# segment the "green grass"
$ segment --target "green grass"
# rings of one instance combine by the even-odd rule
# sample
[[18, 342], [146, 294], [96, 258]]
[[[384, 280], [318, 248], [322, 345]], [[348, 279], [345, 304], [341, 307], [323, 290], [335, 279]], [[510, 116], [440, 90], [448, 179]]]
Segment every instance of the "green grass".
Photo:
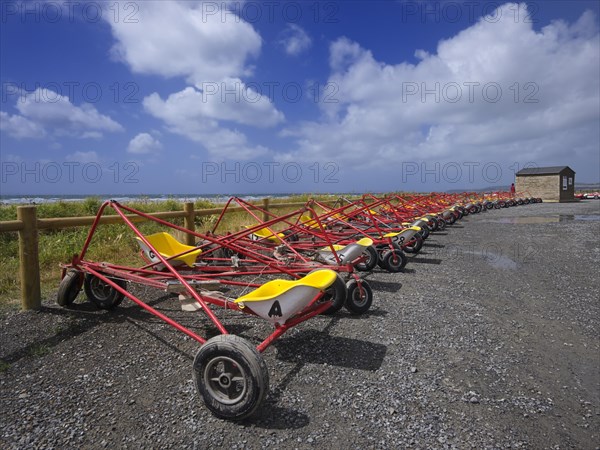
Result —
[[[70, 262], [73, 256], [81, 250], [90, 227], [77, 227], [61, 230], [42, 230], [39, 234], [39, 257], [42, 298], [47, 299], [55, 292], [59, 284], [61, 271], [60, 264]], [[93, 261], [106, 261], [119, 264], [139, 266], [142, 262], [133, 232], [125, 225], [99, 225], [85, 259]], [[17, 309], [20, 305], [20, 284], [18, 246], [18, 232], [0, 233], [0, 265], [3, 269], [0, 273], [0, 309]], [[91, 197], [79, 202], [60, 202], [37, 205], [37, 218], [94, 216], [102, 203], [98, 197]], [[137, 210], [149, 213], [164, 211], [183, 211], [183, 203], [174, 199], [158, 202], [142, 200], [125, 204]], [[255, 223], [254, 219], [245, 213], [232, 213], [226, 215], [217, 232], [237, 231], [243, 226]], [[306, 194], [288, 198], [271, 200], [270, 204], [297, 202], [305, 202], [310, 198], [321, 200], [334, 200], [339, 196], [315, 195]], [[196, 217], [196, 231], [201, 232], [212, 230], [218, 216]], [[0, 206], [0, 221], [17, 220], [17, 205], [12, 205]], [[153, 221], [136, 224], [143, 234], [149, 234], [166, 229]], [[220, 206], [206, 201], [196, 201], [195, 210], [214, 208]], [[275, 211], [278, 215], [290, 212], [297, 208], [282, 208]], [[183, 219], [173, 219], [172, 223], [183, 226]], [[107, 208], [103, 214], [115, 214], [114, 210]], [[175, 230], [171, 230], [176, 238], [183, 239]], [[262, 201], [257, 204], [262, 207]]]

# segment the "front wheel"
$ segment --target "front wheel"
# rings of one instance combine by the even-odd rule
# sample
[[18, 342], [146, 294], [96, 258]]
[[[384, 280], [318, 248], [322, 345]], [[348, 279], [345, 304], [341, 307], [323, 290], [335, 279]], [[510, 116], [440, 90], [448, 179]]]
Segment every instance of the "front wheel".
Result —
[[217, 417], [229, 420], [241, 420], [253, 414], [260, 406], [267, 394], [269, 387], [269, 376], [267, 367], [263, 358], [253, 345], [241, 337], [233, 335], [219, 335], [208, 340], [200, 349], [194, 358], [193, 371], [195, 385], [207, 408]]
[[345, 305], [346, 309], [354, 314], [362, 314], [368, 311], [373, 301], [373, 293], [369, 284], [363, 280], [360, 281], [360, 286], [356, 280], [352, 279], [346, 284], [348, 293]]
[[[116, 289], [96, 276], [88, 273], [85, 277], [84, 282], [84, 291], [88, 299], [100, 309], [111, 309], [116, 307], [122, 302], [124, 295]], [[123, 280], [109, 277], [109, 279], [115, 283], [120, 287], [124, 289], [126, 288], [126, 282]]]

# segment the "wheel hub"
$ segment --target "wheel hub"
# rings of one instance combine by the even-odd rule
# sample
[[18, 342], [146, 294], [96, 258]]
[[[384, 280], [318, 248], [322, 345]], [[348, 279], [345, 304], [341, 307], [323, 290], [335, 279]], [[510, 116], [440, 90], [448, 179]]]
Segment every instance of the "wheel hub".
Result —
[[223, 373], [219, 378], [219, 383], [222, 387], [227, 388], [230, 386], [231, 382], [231, 378], [229, 373]]

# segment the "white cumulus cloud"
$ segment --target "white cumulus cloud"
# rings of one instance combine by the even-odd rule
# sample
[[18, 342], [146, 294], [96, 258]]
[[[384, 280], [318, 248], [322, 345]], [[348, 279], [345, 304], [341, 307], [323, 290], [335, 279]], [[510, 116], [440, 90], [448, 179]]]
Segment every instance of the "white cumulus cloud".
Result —
[[16, 114], [12, 115], [0, 110], [0, 130], [1, 130], [18, 139], [25, 138], [42, 138], [46, 136], [46, 132], [42, 126], [22, 116]]
[[247, 58], [258, 55], [262, 42], [260, 36], [249, 23], [242, 20], [232, 12], [227, 10], [225, 2], [169, 1], [137, 2], [136, 22], [126, 21], [114, 21], [109, 13], [105, 16], [117, 41], [113, 48], [113, 54], [119, 60], [126, 63], [133, 72], [160, 75], [166, 77], [185, 77], [191, 85], [206, 82], [219, 81], [224, 78], [249, 73], [251, 69], [246, 66]]
[[227, 9], [227, 3], [189, 1], [139, 2], [139, 19], [137, 23], [129, 23], [109, 21], [116, 43], [113, 48], [114, 55], [137, 73], [184, 78], [190, 86], [163, 99], [157, 92], [144, 98], [145, 111], [164, 122], [168, 130], [201, 144], [214, 157], [247, 159], [267, 152], [267, 148], [249, 145], [246, 136], [240, 130], [229, 128], [238, 124], [256, 127], [268, 127], [282, 122], [284, 117], [267, 97], [245, 85], [241, 78], [252, 73], [252, 66], [248, 65], [248, 60], [259, 55], [262, 39], [253, 26]]
[[158, 152], [162, 147], [161, 142], [156, 139], [148, 133], [140, 133], [133, 138], [132, 138], [128, 145], [127, 152], [134, 154], [150, 154]]
[[280, 37], [279, 43], [288, 55], [296, 56], [309, 49], [312, 43], [312, 40], [305, 30], [296, 24], [291, 23], [286, 26]]
[[83, 138], [98, 138], [102, 136], [101, 131], [113, 132], [122, 131], [123, 127], [111, 118], [98, 112], [93, 105], [85, 103], [78, 107], [70, 102], [69, 98], [47, 89], [38, 88], [34, 91], [25, 93], [17, 102], [15, 106], [20, 114], [11, 115], [5, 112], [1, 112], [1, 127], [10, 135], [17, 138], [42, 138], [49, 134], [57, 136], [73, 136]]
[[493, 159], [569, 162], [569, 154], [588, 155], [591, 161], [598, 161], [600, 110], [600, 52], [597, 20], [591, 12], [586, 12], [573, 25], [558, 20], [536, 31], [530, 22], [514, 20], [512, 13], [519, 7], [520, 17], [527, 17], [526, 5], [505, 4], [496, 15], [502, 18], [495, 22], [483, 19], [449, 39], [440, 42], [432, 55], [416, 49], [417, 63], [390, 64], [375, 59], [372, 53], [349, 39], [341, 38], [330, 44], [330, 84], [336, 88], [334, 102], [322, 104], [323, 120], [304, 123], [284, 130], [283, 135], [296, 138], [296, 149], [283, 157], [290, 159], [325, 160], [342, 160], [350, 167], [389, 166], [403, 161], [426, 160], [432, 161], [489, 160]]

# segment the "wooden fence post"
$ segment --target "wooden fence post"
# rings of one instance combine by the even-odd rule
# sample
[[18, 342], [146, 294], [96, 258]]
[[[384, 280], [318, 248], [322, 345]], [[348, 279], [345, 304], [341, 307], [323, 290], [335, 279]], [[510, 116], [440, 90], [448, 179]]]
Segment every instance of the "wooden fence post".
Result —
[[[184, 227], [190, 231], [195, 232], [195, 219], [194, 202], [186, 202], [184, 205], [184, 210], [186, 214], [184, 218]], [[186, 244], [191, 246], [195, 245], [196, 238], [193, 234], [186, 233]]]
[[[265, 211], [269, 211], [269, 198], [264, 198], [262, 202], [263, 202], [263, 206], [262, 207]], [[266, 212], [263, 212], [263, 220], [264, 222], [269, 221], [270, 217], [269, 216]]]
[[21, 304], [23, 310], [38, 309], [41, 307], [40, 273], [39, 269], [38, 238], [36, 206], [19, 206], [17, 209], [17, 219], [23, 223], [23, 227], [19, 232], [19, 247], [20, 267], [21, 289]]

